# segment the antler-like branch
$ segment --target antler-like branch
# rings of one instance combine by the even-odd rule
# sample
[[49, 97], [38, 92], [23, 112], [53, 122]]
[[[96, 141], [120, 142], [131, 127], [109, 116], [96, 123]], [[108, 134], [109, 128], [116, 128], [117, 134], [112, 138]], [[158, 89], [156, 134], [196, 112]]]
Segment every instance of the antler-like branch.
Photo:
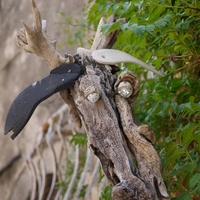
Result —
[[68, 63], [71, 61], [67, 58], [62, 57], [56, 49], [56, 40], [52, 41], [49, 40], [46, 33], [46, 20], [41, 20], [41, 16], [39, 11], [35, 4], [34, 0], [32, 0], [32, 10], [34, 18], [34, 25], [31, 27], [26, 24], [26, 23], [22, 21], [23, 27], [18, 33], [17, 37], [16, 38], [17, 44], [27, 52], [36, 54], [40, 57], [44, 58], [47, 63], [53, 68], [54, 68], [64, 63]]

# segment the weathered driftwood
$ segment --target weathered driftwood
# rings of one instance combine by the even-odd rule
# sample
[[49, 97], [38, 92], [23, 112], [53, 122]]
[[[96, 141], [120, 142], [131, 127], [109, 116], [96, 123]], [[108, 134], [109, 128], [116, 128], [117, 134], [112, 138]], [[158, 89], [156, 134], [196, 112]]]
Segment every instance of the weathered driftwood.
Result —
[[[88, 145], [101, 162], [102, 168], [106, 176], [113, 185], [112, 197], [114, 200], [131, 199], [139, 200], [169, 199], [161, 174], [161, 164], [160, 159], [153, 145], [155, 142], [155, 136], [152, 130], [146, 125], [140, 125], [136, 118], [130, 105], [136, 98], [139, 92], [139, 82], [137, 76], [131, 72], [123, 72], [118, 78], [114, 72], [116, 68], [112, 66], [99, 64], [92, 60], [91, 55], [93, 50], [107, 48], [112, 48], [119, 31], [116, 31], [101, 38], [100, 29], [104, 23], [110, 23], [114, 21], [114, 17], [110, 17], [107, 21], [101, 20], [92, 46], [90, 50], [86, 50], [82, 48], [77, 49], [80, 55], [81, 61], [84, 66], [86, 71], [85, 75], [81, 76], [73, 88], [61, 92], [61, 96], [68, 105], [71, 111], [71, 115], [79, 128], [82, 124], [88, 133]], [[35, 54], [45, 59], [53, 69], [63, 63], [74, 62], [74, 57], [70, 55], [62, 57], [55, 48], [56, 41], [50, 42], [46, 36], [45, 23], [41, 21], [40, 14], [33, 0], [32, 5], [34, 17], [34, 24], [31, 28], [23, 22], [24, 27], [19, 32], [17, 38], [18, 45], [27, 51]], [[132, 95], [128, 98], [124, 98], [119, 95], [120, 82], [129, 82], [133, 90]], [[137, 166], [134, 164], [133, 159], [136, 159]]]

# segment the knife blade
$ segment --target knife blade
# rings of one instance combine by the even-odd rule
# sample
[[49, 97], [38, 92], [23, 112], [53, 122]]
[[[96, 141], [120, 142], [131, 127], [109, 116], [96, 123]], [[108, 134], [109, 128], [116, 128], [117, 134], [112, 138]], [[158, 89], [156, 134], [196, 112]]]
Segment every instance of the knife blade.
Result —
[[41, 80], [34, 83], [29, 86], [25, 89], [16, 97], [11, 106], [8, 112], [5, 124], [4, 130], [4, 134], [7, 135], [11, 130], [13, 133], [11, 136], [12, 139], [15, 139], [27, 123], [32, 115], [37, 106], [43, 101], [51, 96], [56, 93], [65, 89], [72, 87], [77, 79], [84, 73], [83, 67], [75, 63], [68, 64], [64, 64], [50, 71], [50, 75]]

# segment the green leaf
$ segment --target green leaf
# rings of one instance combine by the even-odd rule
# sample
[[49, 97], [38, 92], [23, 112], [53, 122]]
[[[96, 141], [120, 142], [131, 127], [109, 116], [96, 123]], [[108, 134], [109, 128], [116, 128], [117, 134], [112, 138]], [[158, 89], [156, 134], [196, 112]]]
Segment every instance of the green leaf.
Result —
[[100, 200], [110, 200], [112, 195], [112, 187], [113, 186], [109, 185], [105, 187], [101, 193], [101, 195], [99, 199]]
[[171, 20], [171, 15], [169, 14], [168, 13], [165, 17], [160, 19], [155, 22], [154, 23], [154, 24], [156, 28], [164, 28]]
[[169, 136], [168, 135], [165, 139], [165, 143], [166, 142], [168, 143], [172, 141], [172, 138]]
[[104, 35], [108, 34], [115, 31], [116, 30], [120, 29], [121, 26], [119, 25], [122, 23], [119, 22], [116, 22], [112, 23], [103, 25], [101, 30]]
[[195, 135], [195, 139], [200, 147], [200, 134], [196, 134], [198, 135]]
[[189, 192], [185, 192], [183, 193], [178, 197], [172, 198], [172, 200], [192, 200], [192, 199]]
[[87, 135], [85, 132], [84, 134], [82, 133], [78, 134], [73, 135], [71, 141], [70, 139], [70, 144], [74, 143], [76, 145], [83, 146], [87, 144]]
[[185, 151], [177, 145], [178, 144], [174, 142], [170, 142], [165, 149], [166, 153], [167, 160], [165, 166], [166, 168], [171, 162], [175, 162], [176, 160], [177, 159], [184, 155]]
[[186, 168], [187, 172], [193, 173], [197, 167], [197, 162], [193, 161], [195, 162], [192, 162], [186, 165]]
[[185, 115], [189, 115], [189, 117], [194, 114], [197, 113], [199, 113], [200, 115], [200, 102], [198, 103], [196, 103], [194, 102], [195, 98], [196, 97], [192, 96], [191, 95], [190, 100], [189, 102], [182, 105], [183, 113], [184, 117]]
[[168, 135], [165, 139], [166, 143], [168, 143], [172, 141], [172, 138], [169, 136]]
[[200, 173], [195, 173], [190, 180], [189, 183], [190, 190], [193, 190], [192, 194], [193, 193], [199, 193], [200, 195]]
[[155, 25], [153, 24], [148, 24], [150, 25], [146, 25], [146, 31], [151, 34], [152, 34], [155, 29]]
[[186, 144], [188, 146], [191, 142], [191, 141], [195, 139], [194, 136], [195, 125], [193, 124], [188, 124], [182, 131], [182, 139], [183, 145]]
[[137, 35], [142, 36], [145, 31], [145, 26], [143, 25], [133, 24], [127, 27], [127, 29], [131, 31]]

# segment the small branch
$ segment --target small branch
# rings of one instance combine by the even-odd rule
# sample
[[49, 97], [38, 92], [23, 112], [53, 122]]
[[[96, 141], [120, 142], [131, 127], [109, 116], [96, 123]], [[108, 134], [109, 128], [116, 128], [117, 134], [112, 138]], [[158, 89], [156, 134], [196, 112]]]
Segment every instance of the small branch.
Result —
[[66, 192], [64, 196], [63, 200], [68, 200], [70, 196], [72, 189], [73, 186], [78, 172], [79, 160], [79, 148], [78, 146], [74, 147], [76, 148], [75, 153], [75, 159], [76, 157], [75, 161], [75, 165], [73, 174], [71, 178], [71, 180], [69, 184]]
[[4, 199], [6, 200], [11, 200], [12, 195], [15, 187], [16, 187], [17, 183], [21, 176], [24, 171], [25, 171], [26, 167], [26, 162], [24, 162], [22, 166], [21, 165], [21, 169], [20, 167], [19, 169], [15, 175], [9, 188], [9, 192], [7, 198]]
[[[53, 136], [49, 131], [46, 135], [46, 141], [48, 146], [52, 153], [53, 161], [53, 168], [52, 172], [53, 171], [51, 186], [48, 193], [47, 200], [50, 200], [53, 193], [56, 181], [57, 175], [56, 176], [57, 172], [57, 164], [56, 153], [54, 149], [52, 144], [51, 143], [51, 137]], [[56, 133], [54, 132], [53, 132], [54, 134]]]
[[61, 56], [56, 49], [56, 41], [51, 41], [47, 38], [46, 31], [46, 20], [41, 20], [40, 12], [39, 11], [35, 4], [34, 0], [32, 0], [32, 8], [34, 19], [34, 23], [33, 27], [28, 26], [25, 22], [22, 21], [23, 27], [18, 33], [18, 34], [16, 38], [17, 44], [27, 52], [36, 54], [37, 55], [42, 58], [53, 68], [54, 68], [64, 63], [69, 63], [71, 58], [66, 58]]
[[30, 200], [34, 200], [36, 196], [37, 188], [37, 183], [36, 172], [35, 167], [32, 160], [31, 155], [29, 155], [27, 159], [27, 164], [29, 168], [31, 174], [32, 180], [32, 184], [31, 195]]
[[98, 170], [100, 166], [100, 164], [99, 160], [98, 160], [95, 165], [94, 169], [92, 173], [90, 183], [87, 189], [87, 192], [85, 196], [85, 199], [91, 199], [90, 196], [93, 185], [94, 187], [95, 180], [97, 176]]
[[200, 12], [200, 9], [196, 7], [193, 7], [188, 6], [184, 7], [184, 9], [188, 9], [186, 8], [190, 9]]
[[85, 163], [84, 168], [83, 170], [79, 181], [78, 184], [75, 195], [74, 196], [74, 200], [77, 200], [79, 197], [80, 193], [82, 189], [83, 184], [85, 180], [86, 175], [89, 170], [89, 165], [91, 161], [92, 155], [91, 151], [88, 147], [87, 150], [86, 159]]

